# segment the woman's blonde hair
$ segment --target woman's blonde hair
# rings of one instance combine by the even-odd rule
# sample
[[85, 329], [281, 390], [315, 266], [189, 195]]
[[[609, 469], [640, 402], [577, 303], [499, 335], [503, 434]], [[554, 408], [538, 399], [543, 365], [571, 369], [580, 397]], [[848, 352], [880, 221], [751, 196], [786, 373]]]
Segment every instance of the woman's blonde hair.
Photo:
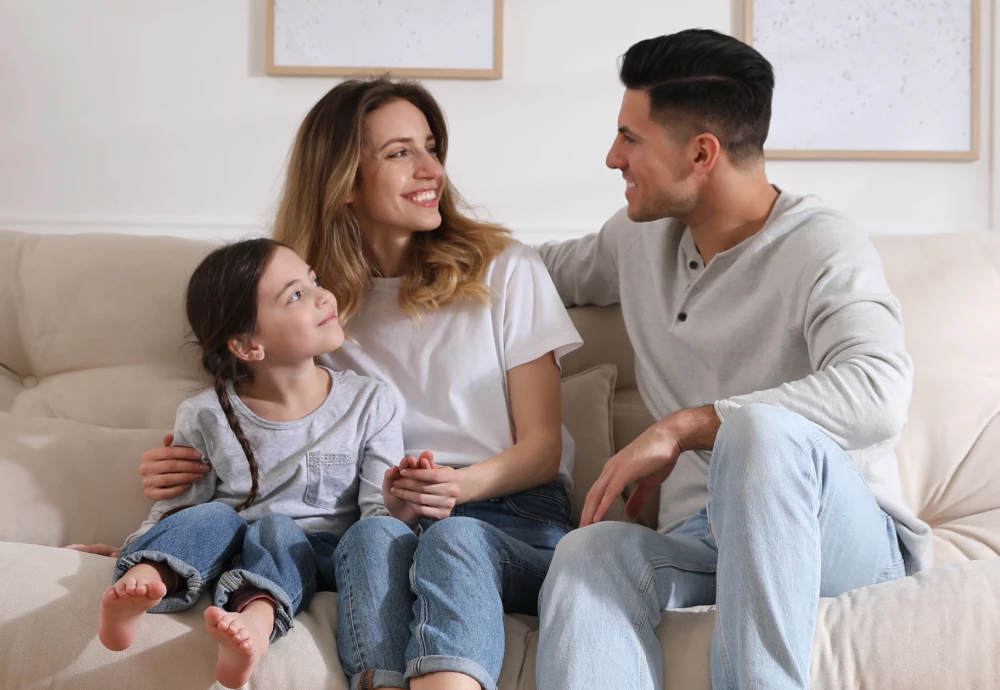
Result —
[[[359, 309], [366, 291], [371, 288], [374, 270], [364, 252], [359, 225], [348, 204], [349, 195], [359, 183], [365, 121], [377, 109], [399, 100], [407, 100], [425, 115], [436, 142], [439, 160], [444, 165], [449, 140], [444, 114], [430, 93], [417, 83], [380, 78], [344, 81], [329, 91], [310, 111], [299, 128], [289, 162], [285, 185], [274, 227], [274, 239], [291, 246], [317, 272], [324, 286], [337, 297], [341, 322], [346, 324]], [[399, 305], [412, 316], [446, 306], [460, 298], [470, 297], [489, 304], [490, 294], [482, 279], [491, 262], [511, 241], [509, 231], [499, 225], [476, 221], [458, 210], [467, 207], [447, 178], [438, 200], [442, 223], [435, 231], [414, 233], [401, 274]]]

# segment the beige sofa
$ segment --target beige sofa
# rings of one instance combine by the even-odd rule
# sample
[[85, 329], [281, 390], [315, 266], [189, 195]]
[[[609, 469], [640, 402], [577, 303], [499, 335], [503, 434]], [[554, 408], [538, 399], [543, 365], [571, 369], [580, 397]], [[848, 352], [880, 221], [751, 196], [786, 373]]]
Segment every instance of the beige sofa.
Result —
[[[132, 649], [120, 654], [105, 650], [96, 639], [98, 600], [111, 575], [111, 560], [54, 547], [71, 542], [119, 542], [148, 514], [137, 476], [138, 455], [171, 428], [176, 404], [201, 386], [194, 350], [184, 345], [182, 291], [189, 274], [208, 246], [186, 240], [112, 235], [40, 236], [0, 231], [0, 688], [205, 688], [212, 685], [215, 650], [202, 625], [201, 607], [181, 615], [150, 616]], [[915, 394], [900, 453], [906, 500], [934, 527], [937, 568], [926, 573], [820, 602], [812, 675], [816, 689], [871, 688], [895, 689], [1000, 688], [1000, 325], [1000, 234], [879, 239], [891, 283], [903, 302], [909, 346], [916, 363]], [[578, 445], [576, 506], [608, 456], [642, 429], [650, 419], [636, 392], [629, 344], [615, 309], [575, 309], [572, 314], [588, 344], [565, 361], [564, 412]], [[335, 596], [322, 592], [289, 636], [274, 646], [250, 685], [254, 688], [346, 688], [334, 639]], [[712, 610], [683, 610], [665, 614], [659, 630], [664, 650], [665, 688], [707, 690]], [[525, 617], [509, 618], [501, 688], [533, 689], [537, 620]]]

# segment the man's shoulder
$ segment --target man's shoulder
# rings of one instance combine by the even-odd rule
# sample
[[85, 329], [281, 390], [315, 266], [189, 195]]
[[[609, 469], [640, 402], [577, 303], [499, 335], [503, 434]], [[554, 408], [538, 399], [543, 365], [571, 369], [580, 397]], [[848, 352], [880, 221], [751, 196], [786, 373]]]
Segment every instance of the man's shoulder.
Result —
[[877, 256], [871, 238], [860, 226], [844, 213], [827, 205], [816, 196], [791, 197], [782, 213], [780, 231], [770, 244], [775, 251], [785, 254], [800, 261], [809, 257], [823, 261], [842, 260], [853, 256], [860, 260], [866, 260]]

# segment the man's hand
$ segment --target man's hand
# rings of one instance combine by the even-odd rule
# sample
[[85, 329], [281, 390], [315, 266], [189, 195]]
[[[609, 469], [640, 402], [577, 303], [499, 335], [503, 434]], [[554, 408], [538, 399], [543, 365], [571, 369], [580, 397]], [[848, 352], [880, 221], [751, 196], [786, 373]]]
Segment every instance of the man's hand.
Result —
[[632, 521], [639, 516], [650, 497], [672, 472], [681, 453], [688, 450], [711, 449], [721, 423], [711, 405], [699, 408], [682, 410], [666, 417], [649, 428], [607, 462], [602, 473], [587, 495], [579, 526], [584, 527], [603, 520], [616, 497], [621, 495], [628, 484], [635, 483], [637, 487], [625, 505], [626, 516]]

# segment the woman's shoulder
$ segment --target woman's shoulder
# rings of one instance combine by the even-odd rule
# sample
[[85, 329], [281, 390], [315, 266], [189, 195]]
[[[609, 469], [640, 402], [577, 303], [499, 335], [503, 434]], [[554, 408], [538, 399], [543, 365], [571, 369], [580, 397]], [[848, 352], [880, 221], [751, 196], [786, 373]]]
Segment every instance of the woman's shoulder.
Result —
[[501, 275], [507, 277], [519, 270], [541, 271], [547, 275], [547, 270], [539, 254], [531, 247], [511, 238], [508, 244], [503, 250], [493, 261], [490, 268], [490, 276]]

